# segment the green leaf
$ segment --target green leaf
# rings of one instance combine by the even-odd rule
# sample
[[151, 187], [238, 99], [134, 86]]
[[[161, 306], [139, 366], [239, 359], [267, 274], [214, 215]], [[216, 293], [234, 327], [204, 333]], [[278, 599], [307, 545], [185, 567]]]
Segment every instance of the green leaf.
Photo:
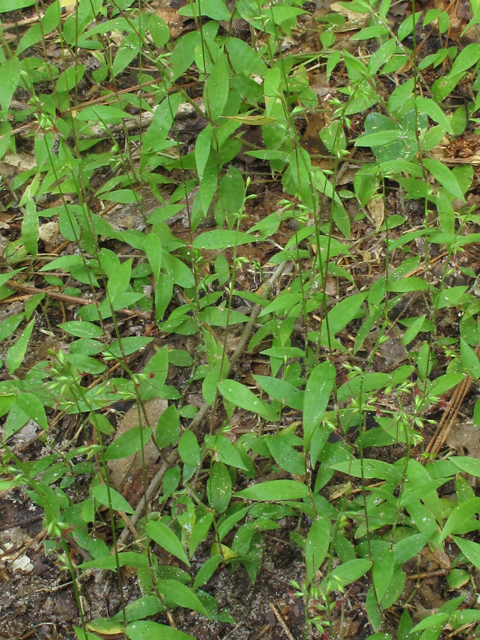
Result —
[[402, 41], [404, 39], [413, 32], [413, 30], [419, 19], [422, 14], [422, 11], [414, 13], [416, 14], [407, 17], [399, 26], [397, 34], [398, 40]]
[[222, 513], [228, 508], [232, 492], [232, 480], [227, 468], [223, 462], [216, 462], [211, 466], [210, 475], [207, 484], [207, 493], [210, 506], [218, 513]]
[[431, 119], [437, 122], [449, 133], [453, 135], [453, 131], [448, 119], [441, 108], [437, 103], [430, 99], [426, 98], [422, 96], [417, 96], [416, 101], [417, 107], [421, 113], [428, 115]]
[[375, 133], [363, 135], [355, 141], [355, 146], [366, 147], [375, 147], [390, 143], [398, 140], [403, 132], [399, 129], [390, 130], [380, 131]]
[[154, 13], [150, 14], [149, 24], [150, 34], [153, 40], [156, 47], [160, 49], [164, 47], [168, 43], [170, 39], [170, 32], [169, 28], [167, 24], [162, 18], [158, 16]]
[[476, 477], [480, 477], [480, 461], [476, 458], [469, 457], [465, 456], [452, 456], [447, 459], [454, 464], [460, 469], [465, 472]]
[[280, 379], [267, 376], [253, 375], [253, 377], [263, 390], [273, 399], [281, 403], [299, 411], [303, 411], [303, 392], [301, 391], [285, 380]]
[[229, 92], [228, 69], [225, 56], [221, 55], [213, 67], [211, 72], [205, 84], [204, 101], [211, 119], [215, 121], [222, 115], [228, 99]]
[[235, 496], [250, 500], [271, 501], [298, 500], [308, 496], [308, 487], [304, 484], [300, 482], [289, 480], [276, 480], [261, 483], [251, 486], [235, 494]]
[[330, 543], [330, 523], [324, 516], [315, 520], [312, 524], [307, 538], [305, 550], [306, 578], [307, 585], [311, 583], [315, 577], [318, 570], [326, 557]]
[[348, 297], [337, 304], [327, 313], [327, 320], [322, 323], [321, 342], [323, 346], [329, 346], [328, 338], [328, 334], [333, 337], [337, 333], [346, 327], [358, 314], [367, 295], [366, 293], [360, 293]]
[[231, 443], [226, 437], [221, 435], [213, 436], [205, 435], [205, 445], [209, 448], [214, 449], [216, 458], [227, 465], [248, 471], [248, 469], [245, 465], [240, 454], [234, 444]]
[[138, 621], [129, 625], [126, 630], [126, 635], [132, 640], [195, 640], [192, 636], [171, 627], [161, 624], [149, 621]]
[[344, 587], [345, 586], [357, 580], [365, 574], [369, 570], [372, 565], [371, 561], [364, 559], [355, 559], [346, 562], [332, 571], [331, 577], [338, 579]]
[[177, 409], [173, 403], [161, 415], [158, 420], [155, 436], [157, 447], [160, 449], [175, 443], [180, 432], [180, 422]]
[[337, 462], [329, 463], [328, 466], [336, 470], [358, 478], [381, 479], [387, 480], [396, 484], [401, 480], [402, 473], [397, 467], [380, 460], [370, 459], [364, 458], [363, 460], [355, 459], [343, 462]]
[[253, 412], [270, 421], [276, 421], [276, 416], [268, 404], [259, 398], [245, 386], [238, 382], [233, 380], [223, 380], [218, 385], [220, 392], [226, 400], [243, 409]]
[[[124, 497], [111, 487], [110, 489], [111, 505], [114, 510], [120, 511], [129, 514], [135, 513], [135, 510], [130, 505]], [[103, 505], [109, 507], [108, 490], [106, 486], [102, 484], [97, 484], [92, 490], [93, 495], [98, 502]]]
[[20, 313], [9, 316], [4, 320], [0, 324], [0, 342], [2, 342], [12, 334], [18, 327], [21, 323], [25, 316], [24, 312]]
[[[6, 115], [20, 78], [20, 65], [17, 58], [12, 58], [0, 64], [0, 71], [2, 80], [0, 84], [0, 106]], [[6, 0], [0, 0], [0, 13], [13, 9], [10, 2], [7, 9], [2, 9], [2, 4]], [[35, 3], [29, 2], [27, 6]], [[16, 1], [20, 2], [23, 0], [18, 0]]]
[[193, 610], [208, 618], [210, 617], [204, 606], [194, 592], [184, 584], [171, 579], [162, 579], [157, 581], [156, 586], [160, 594], [167, 598], [178, 606]]
[[17, 11], [27, 7], [29, 7], [35, 4], [35, 0], [15, 0], [13, 4], [11, 0], [0, 0], [0, 13], [9, 12], [13, 10]]
[[198, 175], [201, 181], [202, 180], [204, 172], [210, 153], [211, 145], [213, 138], [213, 131], [211, 125], [207, 125], [198, 136], [195, 146], [195, 157]]
[[152, 272], [157, 286], [160, 285], [160, 272], [162, 264], [162, 243], [159, 237], [155, 232], [151, 231], [145, 238], [145, 242], [144, 247], [146, 255], [152, 269]]
[[[267, 67], [257, 52], [245, 42], [238, 38], [231, 37], [227, 39], [226, 46], [231, 64], [234, 70], [238, 74], [248, 74], [253, 73], [263, 78], [267, 71]], [[201, 1], [203, 6], [204, 0]]]
[[[455, 507], [446, 522], [439, 539], [440, 542], [449, 536], [455, 533], [463, 533], [463, 527], [472, 520], [473, 523], [474, 516], [480, 512], [480, 498], [475, 497], [465, 501]], [[480, 549], [480, 545], [476, 546]]]
[[99, 337], [103, 335], [103, 329], [91, 323], [83, 321], [70, 321], [57, 325], [61, 328], [66, 332], [76, 337], [83, 338], [95, 338]]
[[301, 475], [305, 473], [305, 461], [302, 455], [290, 445], [286, 443], [283, 439], [272, 436], [266, 440], [270, 452], [279, 466], [288, 472], [294, 475]]
[[181, 460], [188, 466], [197, 468], [201, 461], [200, 450], [197, 439], [191, 430], [185, 430], [181, 437], [178, 445], [178, 449]]
[[480, 376], [480, 363], [478, 358], [475, 352], [462, 337], [460, 341], [460, 346], [461, 358], [464, 365], [471, 377], [477, 380]]
[[[148, 568], [148, 558], [144, 555], [133, 552], [123, 552], [118, 554], [118, 562], [120, 567], [127, 566], [141, 568]], [[80, 565], [80, 569], [96, 568], [113, 570], [117, 570], [116, 555], [109, 555]]]
[[152, 435], [152, 429], [149, 427], [142, 427], [138, 426], [128, 430], [113, 441], [111, 445], [106, 450], [104, 454], [104, 460], [114, 460], [128, 457], [136, 453], [142, 449], [142, 442], [144, 447]]
[[56, 92], [68, 92], [74, 89], [82, 79], [86, 69], [85, 65], [81, 64], [79, 65], [70, 67], [63, 72], [58, 77], [56, 84]]
[[216, 570], [219, 565], [222, 561], [222, 556], [219, 554], [215, 554], [205, 561], [198, 572], [195, 578], [193, 589], [195, 590], [207, 582]]
[[429, 170], [437, 181], [448, 191], [454, 196], [465, 202], [465, 198], [458, 182], [454, 174], [442, 163], [440, 161], [429, 158], [425, 158], [423, 162], [425, 167]]
[[25, 248], [32, 257], [37, 255], [38, 248], [39, 230], [38, 214], [36, 208], [33, 198], [29, 198], [25, 205], [25, 212], [22, 223], [22, 240]]
[[480, 59], [480, 44], [471, 43], [466, 46], [458, 55], [453, 64], [449, 76], [453, 77], [467, 70], [471, 67], [477, 64]]
[[305, 391], [303, 412], [303, 426], [305, 446], [308, 446], [314, 433], [325, 413], [336, 376], [335, 367], [330, 363], [325, 361], [315, 367], [308, 380]]
[[181, 543], [175, 533], [164, 523], [160, 521], [152, 521], [147, 524], [146, 530], [148, 534], [154, 541], [168, 552], [189, 566], [191, 565]]
[[35, 319], [32, 319], [27, 325], [15, 344], [8, 349], [6, 357], [6, 363], [10, 374], [14, 373], [23, 362], [27, 347], [34, 327]]
[[226, 249], [240, 245], [252, 243], [256, 241], [255, 237], [249, 234], [235, 231], [221, 230], [215, 230], [213, 231], [206, 232], [196, 237], [193, 243], [193, 249], [206, 249], [211, 250]]
[[32, 420], [42, 427], [43, 429], [48, 430], [48, 424], [45, 410], [42, 403], [38, 397], [30, 393], [21, 393], [17, 398], [16, 403], [19, 408]]
[[[125, 607], [125, 618], [127, 622], [135, 621], [147, 617], [152, 616], [165, 611], [165, 608], [160, 601], [158, 597], [152, 595], [142, 597], [136, 600]], [[123, 621], [123, 612], [121, 609], [111, 620], [116, 620]]]

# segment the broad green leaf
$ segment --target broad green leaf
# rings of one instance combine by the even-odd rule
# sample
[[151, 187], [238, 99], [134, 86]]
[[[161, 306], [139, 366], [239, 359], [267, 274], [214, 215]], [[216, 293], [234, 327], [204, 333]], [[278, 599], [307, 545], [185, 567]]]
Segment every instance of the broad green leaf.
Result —
[[414, 14], [409, 16], [401, 23], [399, 27], [397, 36], [400, 41], [404, 39], [413, 32], [414, 28], [422, 14], [422, 12], [420, 11]]
[[19, 408], [32, 420], [42, 427], [43, 429], [48, 430], [48, 424], [45, 410], [42, 403], [38, 397], [30, 393], [21, 393], [17, 398], [16, 403]]
[[168, 552], [189, 566], [190, 564], [184, 549], [176, 534], [164, 523], [160, 521], [152, 521], [147, 524], [146, 530], [149, 536], [158, 544]]
[[354, 559], [356, 560], [351, 560], [344, 563], [332, 571], [331, 577], [336, 579], [344, 586], [345, 586], [357, 580], [365, 574], [369, 570], [372, 565], [371, 561], [366, 559]]
[[286, 443], [283, 439], [272, 436], [266, 440], [270, 452], [277, 463], [281, 468], [294, 475], [303, 475], [305, 472], [305, 461], [302, 455], [290, 445]]
[[[250, 45], [238, 38], [228, 37], [226, 45], [230, 61], [234, 70], [238, 74], [248, 74], [252, 73], [264, 77], [268, 69], [260, 56]], [[257, 124], [265, 124], [263, 121]]]
[[24, 312], [20, 313], [9, 316], [4, 320], [0, 324], [0, 342], [2, 342], [12, 334], [18, 327], [21, 323], [25, 316]]
[[336, 470], [358, 478], [379, 479], [387, 480], [396, 484], [401, 480], [402, 475], [400, 470], [396, 467], [381, 460], [369, 459], [354, 459], [345, 462], [331, 463], [327, 465]]
[[37, 256], [39, 233], [39, 229], [38, 214], [36, 208], [35, 201], [30, 197], [25, 204], [25, 211], [22, 223], [22, 240], [25, 248], [31, 256]]
[[152, 435], [152, 429], [149, 427], [142, 427], [138, 426], [128, 430], [113, 441], [106, 450], [104, 454], [104, 458], [106, 461], [119, 459], [127, 457], [136, 453], [142, 449], [142, 444], [144, 447]]
[[303, 411], [303, 392], [301, 391], [285, 380], [280, 379], [267, 376], [255, 375], [252, 377], [270, 397], [284, 405], [288, 406], [299, 411]]
[[439, 123], [448, 133], [453, 134], [453, 131], [451, 127], [450, 123], [445, 114], [441, 108], [437, 103], [430, 99], [426, 98], [422, 96], [417, 96], [416, 101], [417, 107], [421, 113], [428, 115], [431, 119]]
[[367, 295], [366, 293], [360, 293], [348, 297], [343, 300], [332, 308], [327, 315], [327, 319], [323, 321], [321, 333], [321, 342], [323, 346], [329, 346], [328, 335], [333, 336], [347, 326], [358, 314]]
[[222, 114], [226, 105], [229, 93], [229, 89], [228, 68], [225, 56], [221, 55], [218, 59], [213, 68], [205, 84], [204, 101], [208, 112], [212, 120], [216, 121]]
[[14, 373], [23, 362], [27, 347], [33, 330], [35, 319], [32, 319], [27, 325], [18, 339], [8, 350], [6, 357], [6, 363], [10, 374]]
[[74, 89], [82, 79], [86, 69], [85, 65], [81, 64], [79, 65], [70, 67], [63, 72], [58, 77], [56, 84], [56, 92], [68, 92]]
[[[118, 563], [120, 567], [127, 566], [141, 568], [148, 568], [148, 558], [144, 555], [133, 552], [122, 552], [118, 554]], [[117, 570], [116, 555], [109, 555], [83, 564], [78, 567], [81, 569], [96, 568], [112, 570]]]
[[150, 13], [149, 24], [150, 34], [153, 40], [155, 45], [160, 49], [164, 47], [168, 43], [170, 39], [170, 32], [169, 28], [167, 24], [162, 18], [158, 16], [154, 13]]
[[[456, 506], [448, 518], [440, 536], [440, 541], [455, 533], [463, 533], [463, 527], [468, 523], [473, 520], [476, 514], [480, 513], [480, 498], [474, 497]], [[480, 549], [480, 545], [476, 546]]]
[[455, 60], [450, 71], [449, 76], [453, 77], [467, 70], [471, 67], [477, 64], [480, 59], [480, 44], [472, 43], [464, 47]]
[[[111, 507], [115, 510], [123, 512], [127, 514], [132, 514], [136, 512], [130, 505], [125, 498], [110, 486]], [[93, 495], [98, 502], [103, 505], [109, 507], [108, 490], [106, 486], [102, 484], [97, 484], [92, 490]]]
[[249, 471], [245, 465], [241, 456], [234, 444], [231, 443], [226, 437], [221, 435], [213, 436], [205, 435], [205, 445], [209, 448], [213, 448], [215, 451], [215, 458], [230, 466]]
[[207, 481], [207, 493], [210, 506], [218, 513], [223, 513], [229, 505], [232, 492], [232, 479], [226, 465], [222, 462], [214, 462], [210, 470], [210, 475]]
[[233, 380], [223, 380], [218, 385], [219, 390], [226, 400], [243, 409], [253, 412], [270, 421], [276, 421], [276, 415], [268, 404], [259, 398], [243, 384]]
[[157, 447], [160, 449], [175, 443], [180, 432], [180, 422], [177, 409], [173, 403], [161, 415], [158, 420], [155, 436]]
[[[0, 65], [1, 80], [0, 85], [0, 108], [7, 114], [10, 103], [20, 78], [20, 65], [17, 58], [11, 58]], [[7, 1], [5, 0], [0, 0], [0, 13], [7, 10], [10, 11], [12, 7], [10, 2], [7, 9], [2, 9], [2, 3]], [[28, 2], [27, 7], [34, 2]], [[17, 0], [18, 2], [22, 2], [22, 0]]]
[[333, 386], [336, 374], [334, 365], [326, 361], [315, 367], [308, 380], [305, 391], [303, 411], [303, 426], [305, 446], [308, 446], [314, 433], [325, 413]]
[[308, 487], [303, 483], [290, 480], [276, 480], [261, 483], [251, 486], [235, 494], [235, 496], [249, 500], [272, 501], [297, 500], [308, 496]]
[[382, 131], [370, 134], [365, 134], [363, 135], [355, 141], [355, 146], [366, 147], [375, 147], [392, 142], [396, 141], [401, 137], [402, 132], [399, 128], [394, 130], [390, 130]]
[[460, 343], [460, 347], [461, 357], [462, 361], [470, 376], [476, 380], [480, 377], [480, 362], [475, 352], [462, 337]]
[[[160, 601], [158, 597], [151, 595], [142, 597], [129, 604], [125, 608], [125, 618], [127, 622], [130, 622], [142, 619], [146, 617], [152, 616], [165, 611], [165, 608]], [[123, 610], [121, 609], [111, 620], [116, 620], [123, 621]]]
[[90, 121], [109, 124], [120, 123], [122, 119], [131, 117], [129, 114], [115, 107], [100, 105], [98, 106], [88, 107], [76, 114], [76, 118], [81, 121]]
[[193, 248], [198, 249], [205, 249], [214, 250], [231, 248], [239, 245], [252, 243], [257, 240], [255, 237], [249, 234], [235, 231], [221, 230], [217, 230], [213, 231], [209, 231], [201, 234], [193, 241]]
[[417, 555], [424, 547], [430, 538], [431, 536], [430, 531], [421, 533], [406, 537], [394, 544], [393, 548], [395, 556], [395, 565], [402, 565], [409, 560]]
[[429, 158], [425, 158], [423, 162], [425, 167], [429, 170], [437, 181], [448, 191], [454, 196], [465, 202], [465, 198], [458, 182], [455, 176], [446, 165], [437, 160]]
[[61, 328], [67, 333], [76, 337], [83, 338], [95, 338], [99, 337], [103, 335], [103, 329], [91, 323], [83, 321], [70, 321], [57, 325]]
[[479, 459], [466, 456], [452, 456], [447, 459], [454, 464], [460, 469], [465, 472], [476, 477], [480, 477], [480, 461]]
[[213, 131], [211, 125], [207, 125], [198, 136], [195, 146], [195, 157], [198, 175], [201, 181], [202, 180], [206, 164], [210, 154], [210, 151], [213, 138]]
[[98, 618], [87, 624], [87, 628], [92, 631], [105, 635], [112, 635], [123, 634], [124, 630], [124, 626], [122, 622], [107, 618]]
[[167, 598], [178, 606], [193, 610], [208, 618], [210, 617], [204, 606], [196, 594], [187, 586], [181, 583], [171, 579], [161, 579], [156, 582], [156, 588], [160, 594]]
[[196, 436], [189, 429], [185, 430], [180, 439], [178, 446], [179, 454], [182, 461], [190, 467], [198, 467], [201, 461], [201, 457], [199, 445]]
[[372, 568], [372, 578], [378, 600], [381, 603], [390, 585], [394, 571], [394, 556], [393, 549], [389, 547], [381, 550], [380, 554], [375, 559]]
[[146, 255], [152, 269], [152, 272], [157, 286], [160, 286], [160, 272], [162, 264], [162, 243], [159, 237], [155, 232], [151, 231], [145, 238], [145, 242], [144, 246]]
[[169, 626], [149, 621], [137, 621], [129, 625], [126, 630], [126, 635], [132, 640], [196, 640], [191, 636]]
[[323, 562], [327, 554], [330, 543], [330, 523], [324, 516], [313, 521], [307, 538], [305, 551], [306, 579], [307, 584], [311, 583], [315, 577], [317, 571]]

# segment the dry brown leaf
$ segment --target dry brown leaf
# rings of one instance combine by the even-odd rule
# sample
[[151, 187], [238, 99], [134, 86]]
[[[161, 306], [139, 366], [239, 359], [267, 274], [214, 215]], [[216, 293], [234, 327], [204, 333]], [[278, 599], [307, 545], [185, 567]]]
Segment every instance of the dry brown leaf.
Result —
[[[112, 486], [123, 495], [132, 506], [136, 507], [143, 494], [142, 451], [131, 456], [117, 460], [108, 461], [109, 477]], [[154, 398], [145, 403], [145, 413], [150, 426], [155, 429], [159, 418], [169, 405], [165, 399]], [[159, 457], [159, 451], [151, 439], [144, 445], [144, 456], [147, 479], [147, 485], [157, 470], [156, 463]], [[114, 440], [124, 433], [131, 429], [139, 426], [139, 414], [137, 405], [134, 405], [124, 416], [116, 432]], [[142, 416], [142, 425], [146, 425], [145, 416]]]
[[378, 232], [383, 223], [384, 219], [385, 205], [383, 198], [373, 198], [367, 206], [369, 212], [372, 218], [375, 223], [377, 233]]

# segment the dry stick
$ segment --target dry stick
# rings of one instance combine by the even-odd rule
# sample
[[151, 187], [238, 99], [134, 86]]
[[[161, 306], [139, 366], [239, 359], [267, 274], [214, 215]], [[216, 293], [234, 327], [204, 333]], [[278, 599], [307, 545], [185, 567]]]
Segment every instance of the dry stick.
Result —
[[283, 630], [287, 636], [289, 640], [294, 640], [293, 636], [292, 635], [285, 622], [273, 603], [269, 601], [269, 605], [273, 612], [277, 620], [280, 624]]
[[[449, 404], [445, 411], [433, 437], [427, 447], [425, 452], [437, 454], [445, 442], [448, 437], [462, 405], [465, 397], [468, 392], [473, 381], [471, 376], [466, 376], [456, 388], [453, 394]], [[480, 357], [480, 343], [475, 350], [476, 357]]]
[[[9, 279], [6, 284], [7, 286], [29, 294], [45, 294], [52, 298], [60, 300], [69, 304], [90, 305], [95, 304], [95, 302], [81, 298], [46, 289], [41, 289], [34, 287], [17, 283]], [[151, 319], [152, 315], [150, 312], [145, 312], [126, 309], [121, 309], [116, 312], [128, 316], [138, 316], [147, 319]]]
[[[177, 463], [179, 456], [177, 451], [173, 451], [163, 464], [147, 489], [146, 496], [144, 496], [137, 507], [135, 512], [129, 520], [134, 528], [143, 515], [149, 503], [153, 500], [160, 489], [166, 471]], [[262, 308], [261, 304], [256, 304], [253, 309], [249, 320], [242, 334], [237, 347], [231, 357], [227, 377], [233, 373], [234, 366], [240, 357], [245, 351], [246, 346], [251, 336], [258, 316]], [[191, 422], [188, 428], [195, 433], [202, 423], [208, 412], [211, 407], [208, 403], [204, 402], [200, 409]], [[262, 292], [263, 296], [271, 289], [283, 272], [287, 263], [282, 263], [274, 272]], [[130, 536], [130, 531], [127, 527], [123, 531], [118, 540], [118, 544], [125, 544]]]

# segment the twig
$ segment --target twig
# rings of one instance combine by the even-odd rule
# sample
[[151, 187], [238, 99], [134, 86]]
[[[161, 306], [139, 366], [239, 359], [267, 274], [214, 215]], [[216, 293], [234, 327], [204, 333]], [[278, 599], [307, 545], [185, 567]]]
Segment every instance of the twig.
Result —
[[289, 640], [294, 640], [293, 636], [292, 635], [285, 622], [273, 603], [269, 601], [269, 605], [273, 612], [277, 620], [280, 624], [281, 625], [283, 630], [287, 636]]
[[[81, 298], [46, 289], [41, 289], [27, 285], [21, 284], [11, 280], [6, 283], [7, 286], [29, 294], [45, 294], [52, 298], [60, 300], [69, 304], [90, 305], [95, 304], [95, 302]], [[133, 317], [138, 316], [147, 319], [151, 319], [151, 312], [145, 312], [126, 309], [119, 309], [117, 313]]]
[[[436, 454], [438, 453], [448, 437], [460, 410], [466, 395], [468, 392], [473, 381], [471, 376], [467, 375], [456, 388], [453, 394], [449, 404], [445, 410], [441, 420], [437, 427], [434, 435], [426, 448], [426, 452]], [[475, 350], [476, 357], [480, 357], [480, 343]]]

